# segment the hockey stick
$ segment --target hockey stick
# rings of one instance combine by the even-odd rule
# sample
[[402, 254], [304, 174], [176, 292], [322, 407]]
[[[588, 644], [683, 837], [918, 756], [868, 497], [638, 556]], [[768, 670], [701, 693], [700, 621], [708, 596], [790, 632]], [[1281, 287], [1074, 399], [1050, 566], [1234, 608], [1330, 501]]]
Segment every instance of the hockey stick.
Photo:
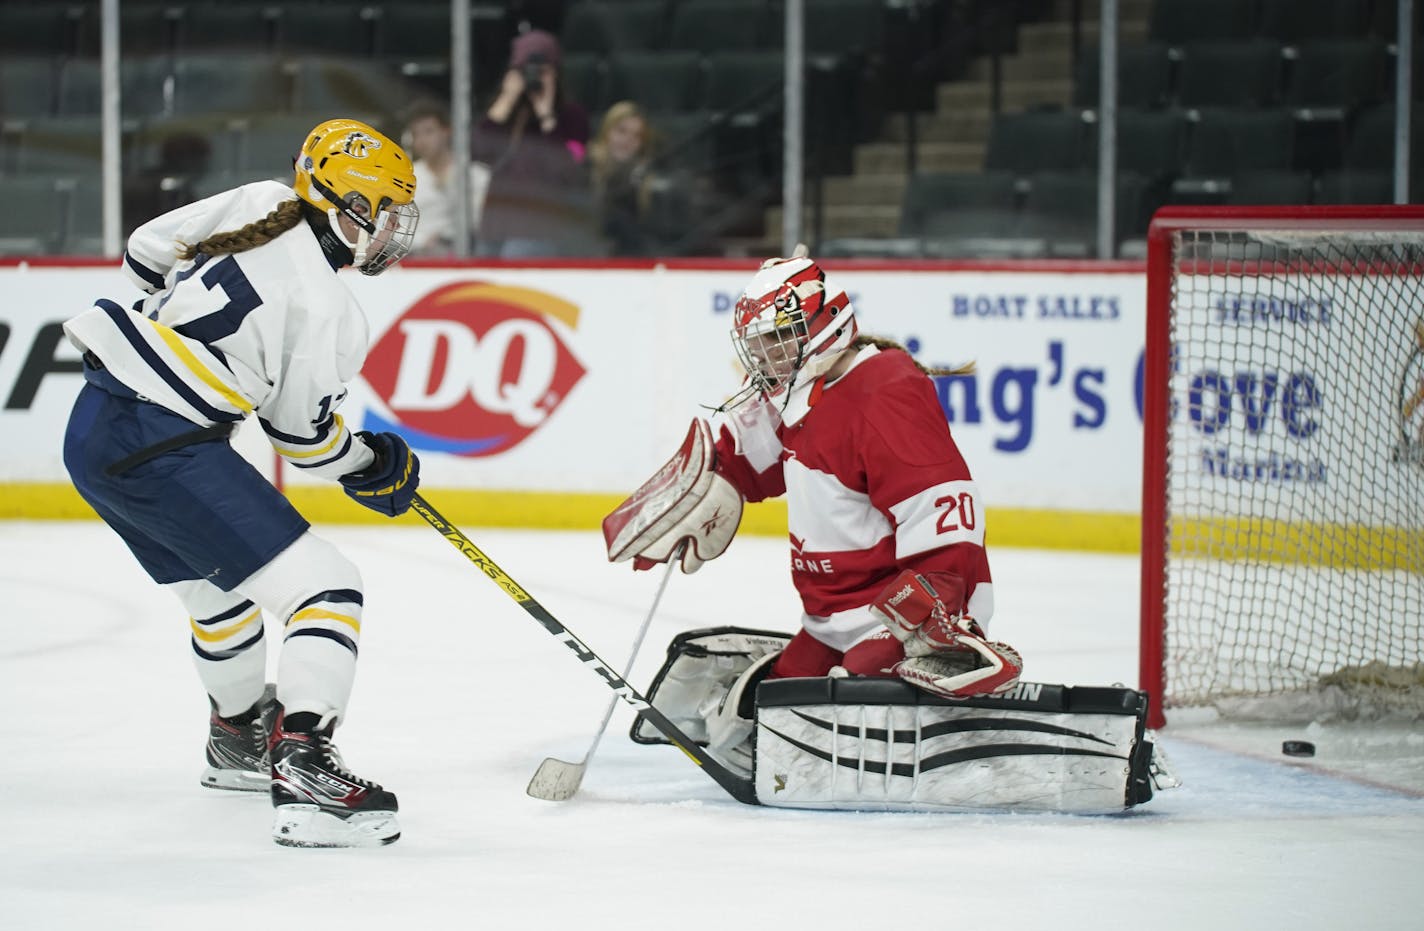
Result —
[[736, 800], [751, 805], [759, 804], [752, 780], [731, 770], [709, 754], [655, 708], [641, 695], [499, 567], [465, 535], [441, 516], [421, 495], [415, 494], [412, 508], [471, 562], [508, 594], [545, 629], [572, 650], [579, 659], [594, 670], [618, 696], [642, 714], [644, 719], [684, 753]]
[[[605, 732], [618, 701], [618, 695], [609, 700], [601, 722], [589, 748], [580, 762], [574, 763], [551, 757], [544, 759], [530, 780], [526, 792], [532, 797], [550, 801], [563, 801], [572, 798], [579, 789], [587, 768]], [[669, 560], [650, 607], [635, 638], [623, 675], [625, 681], [631, 673], [642, 643], [657, 609], [674, 567], [682, 552], [681, 546], [677, 553]]]

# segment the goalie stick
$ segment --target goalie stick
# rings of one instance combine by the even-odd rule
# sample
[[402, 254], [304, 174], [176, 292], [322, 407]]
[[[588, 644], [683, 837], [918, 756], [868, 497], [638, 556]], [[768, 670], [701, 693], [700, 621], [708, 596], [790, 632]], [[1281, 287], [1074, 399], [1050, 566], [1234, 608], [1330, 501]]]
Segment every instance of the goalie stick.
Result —
[[[530, 780], [526, 792], [532, 797], [550, 801], [566, 801], [577, 793], [588, 766], [605, 732], [618, 701], [616, 694], [609, 701], [596, 734], [582, 760], [574, 763], [551, 757], [544, 759]], [[682, 545], [668, 562], [652, 603], [635, 638], [623, 675], [625, 681], [631, 673], [642, 643], [676, 564], [680, 559], [686, 544]]]
[[543, 627], [572, 650], [579, 659], [594, 670], [618, 696], [642, 714], [643, 718], [700, 767], [732, 797], [745, 804], [758, 805], [753, 780], [736, 773], [714, 758], [661, 713], [560, 622], [457, 528], [452, 525], [417, 492], [413, 497], [412, 508], [472, 563], [508, 594]]

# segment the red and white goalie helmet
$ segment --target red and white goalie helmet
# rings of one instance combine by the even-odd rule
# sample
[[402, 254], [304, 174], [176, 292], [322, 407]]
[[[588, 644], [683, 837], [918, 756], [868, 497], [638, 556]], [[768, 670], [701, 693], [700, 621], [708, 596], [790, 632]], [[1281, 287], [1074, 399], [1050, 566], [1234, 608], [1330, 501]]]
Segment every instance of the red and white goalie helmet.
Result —
[[858, 332], [853, 309], [846, 292], [828, 280], [823, 270], [808, 257], [805, 245], [798, 245], [790, 258], [773, 258], [763, 263], [734, 308], [733, 344], [753, 388], [775, 399], [798, 386], [809, 384], [831, 367], [843, 351], [850, 348]]

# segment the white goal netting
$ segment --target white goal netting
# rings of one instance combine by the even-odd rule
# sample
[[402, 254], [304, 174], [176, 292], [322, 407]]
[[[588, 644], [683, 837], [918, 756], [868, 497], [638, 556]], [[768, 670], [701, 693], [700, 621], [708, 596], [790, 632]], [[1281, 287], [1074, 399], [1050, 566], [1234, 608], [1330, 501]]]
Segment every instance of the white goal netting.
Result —
[[1170, 400], [1165, 489], [1166, 579], [1161, 601], [1162, 671], [1166, 708], [1207, 704], [1236, 715], [1271, 717], [1424, 716], [1424, 233], [1185, 231], [1174, 233], [1170, 301]]

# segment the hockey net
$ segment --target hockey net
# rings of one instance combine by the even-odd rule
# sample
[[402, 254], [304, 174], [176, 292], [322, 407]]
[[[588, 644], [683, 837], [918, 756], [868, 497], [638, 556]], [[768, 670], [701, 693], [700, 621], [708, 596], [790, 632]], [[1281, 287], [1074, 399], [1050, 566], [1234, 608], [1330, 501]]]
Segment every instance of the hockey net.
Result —
[[1141, 684], [1153, 700], [1149, 724], [1159, 727], [1174, 707], [1209, 706], [1231, 717], [1279, 721], [1424, 717], [1424, 207], [1378, 208], [1177, 208], [1159, 212], [1149, 233], [1148, 318], [1143, 390], [1144, 445]]

